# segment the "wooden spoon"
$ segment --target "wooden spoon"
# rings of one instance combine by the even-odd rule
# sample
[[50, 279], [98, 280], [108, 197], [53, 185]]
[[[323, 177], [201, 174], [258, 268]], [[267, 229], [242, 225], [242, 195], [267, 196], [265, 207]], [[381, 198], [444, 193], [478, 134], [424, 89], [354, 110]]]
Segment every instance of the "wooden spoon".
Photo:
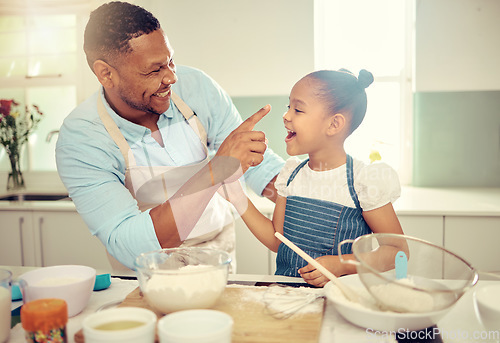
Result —
[[280, 233], [275, 231], [275, 236], [306, 261], [311, 264], [325, 276], [340, 289], [346, 298], [353, 302], [359, 303], [359, 296], [349, 287], [340, 281], [334, 274], [329, 271], [322, 265], [289, 240]]

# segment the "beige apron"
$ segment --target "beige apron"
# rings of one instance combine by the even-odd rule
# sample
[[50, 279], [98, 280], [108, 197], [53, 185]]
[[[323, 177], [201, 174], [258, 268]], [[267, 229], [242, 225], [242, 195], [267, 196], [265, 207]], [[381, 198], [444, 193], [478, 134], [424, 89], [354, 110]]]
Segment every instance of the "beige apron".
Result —
[[[99, 115], [106, 129], [119, 148], [125, 160], [126, 169], [125, 174], [125, 186], [136, 200], [141, 211], [145, 211], [167, 201], [189, 178], [195, 174], [208, 163], [207, 135], [205, 130], [198, 118], [179, 96], [172, 92], [172, 99], [175, 105], [184, 116], [185, 122], [178, 125], [189, 124], [201, 140], [205, 150], [205, 158], [202, 162], [186, 166], [137, 166], [131, 149], [120, 130], [107, 111], [101, 95], [98, 97], [97, 104]], [[233, 272], [235, 268], [235, 242], [234, 219], [227, 201], [216, 192], [195, 226], [181, 245], [181, 247], [188, 246], [198, 246], [219, 249], [229, 252], [233, 259]], [[111, 263], [114, 269], [124, 269], [123, 265], [117, 265], [117, 261], [108, 254]]]

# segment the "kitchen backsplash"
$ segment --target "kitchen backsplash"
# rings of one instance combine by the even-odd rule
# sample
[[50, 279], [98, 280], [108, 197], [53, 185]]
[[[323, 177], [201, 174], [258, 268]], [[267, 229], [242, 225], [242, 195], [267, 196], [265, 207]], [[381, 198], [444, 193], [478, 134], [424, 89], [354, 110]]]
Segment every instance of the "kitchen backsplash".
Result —
[[[466, 92], [419, 92], [414, 95], [414, 147], [413, 186], [422, 187], [500, 187], [500, 91], [470, 91]], [[233, 97], [233, 102], [244, 119], [248, 117], [267, 104], [271, 104], [272, 108], [271, 112], [257, 124], [256, 129], [264, 131], [268, 137], [270, 148], [285, 159], [288, 157], [284, 140], [286, 134], [283, 126], [282, 117], [288, 103], [288, 96], [258, 96], [254, 97]], [[56, 172], [28, 172], [28, 184], [48, 183], [48, 185], [61, 185]], [[7, 176], [7, 163], [0, 173], [0, 189], [4, 189]]]
[[[414, 94], [414, 133], [413, 186], [422, 187], [500, 187], [500, 91], [469, 91], [467, 92], [422, 92]], [[282, 117], [288, 103], [288, 96], [233, 97], [233, 101], [244, 119], [268, 103], [272, 105], [272, 111], [255, 127], [265, 132], [268, 137], [270, 147], [283, 158], [287, 158]]]
[[414, 96], [414, 148], [413, 185], [424, 187], [500, 187], [500, 91], [463, 91], [455, 92], [448, 92], [417, 92]]

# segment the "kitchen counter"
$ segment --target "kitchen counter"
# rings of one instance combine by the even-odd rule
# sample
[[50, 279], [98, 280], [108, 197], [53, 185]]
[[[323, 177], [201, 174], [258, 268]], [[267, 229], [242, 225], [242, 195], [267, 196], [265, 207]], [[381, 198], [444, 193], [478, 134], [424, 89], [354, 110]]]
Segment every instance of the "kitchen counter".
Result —
[[[473, 289], [467, 292], [455, 305], [449, 313], [439, 321], [437, 326], [444, 342], [500, 342], [499, 332], [488, 332], [483, 329], [476, 315], [473, 302]], [[395, 342], [393, 335], [389, 333], [380, 332], [376, 334], [355, 326], [344, 320], [336, 310], [332, 303], [328, 302], [325, 308], [319, 343], [370, 342]], [[138, 286], [137, 280], [124, 280], [112, 277], [112, 286], [106, 290], [93, 293], [88, 306], [82, 313], [70, 319], [67, 326], [69, 342], [74, 342], [74, 334], [81, 329], [81, 322], [87, 315], [95, 311], [101, 306], [122, 300], [129, 293]], [[239, 281], [244, 282], [255, 281], [268, 282], [283, 281], [283, 277], [279, 277], [263, 275], [236, 275], [230, 275], [230, 281]], [[11, 331], [11, 337], [8, 343], [24, 343], [24, 331], [19, 323]], [[32, 268], [29, 267], [10, 267], [0, 266], [0, 268], [11, 269], [16, 276]], [[475, 287], [483, 287], [489, 284], [496, 283], [500, 281], [486, 281], [480, 280]], [[13, 302], [12, 309], [20, 306], [22, 302]], [[292, 279], [300, 282], [300, 279], [286, 278], [288, 280]]]
[[[404, 186], [402, 190], [400, 198], [395, 201], [394, 206], [397, 215], [439, 215], [444, 216], [449, 215], [472, 216], [500, 216], [500, 188], [425, 188]], [[255, 206], [265, 213], [272, 213], [275, 205], [267, 199], [259, 197], [254, 194], [250, 194], [250, 197]]]
[[[399, 215], [438, 215], [445, 216], [449, 215], [472, 216], [500, 216], [500, 188], [436, 188], [402, 187], [401, 197], [394, 204], [395, 211]], [[55, 201], [0, 201], [0, 210], [50, 210], [75, 211], [75, 207], [72, 201], [64, 200], [59, 200]], [[265, 198], [259, 197], [249, 190], [249, 197], [258, 209], [262, 212], [270, 215], [274, 209], [274, 203]], [[38, 194], [62, 194], [66, 191], [59, 189], [54, 189], [50, 191], [38, 188], [26, 190], [26, 192]], [[0, 196], [8, 195], [10, 193], [4, 192], [0, 192]]]

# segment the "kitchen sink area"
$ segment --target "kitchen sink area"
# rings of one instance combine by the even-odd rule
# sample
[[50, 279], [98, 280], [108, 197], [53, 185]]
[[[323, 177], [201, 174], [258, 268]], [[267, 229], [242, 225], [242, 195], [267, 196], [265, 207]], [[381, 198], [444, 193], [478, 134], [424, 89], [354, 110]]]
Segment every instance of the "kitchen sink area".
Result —
[[52, 194], [30, 193], [16, 193], [10, 194], [0, 196], [0, 201], [20, 201], [18, 202], [25, 201], [71, 201], [71, 198], [66, 194]]

